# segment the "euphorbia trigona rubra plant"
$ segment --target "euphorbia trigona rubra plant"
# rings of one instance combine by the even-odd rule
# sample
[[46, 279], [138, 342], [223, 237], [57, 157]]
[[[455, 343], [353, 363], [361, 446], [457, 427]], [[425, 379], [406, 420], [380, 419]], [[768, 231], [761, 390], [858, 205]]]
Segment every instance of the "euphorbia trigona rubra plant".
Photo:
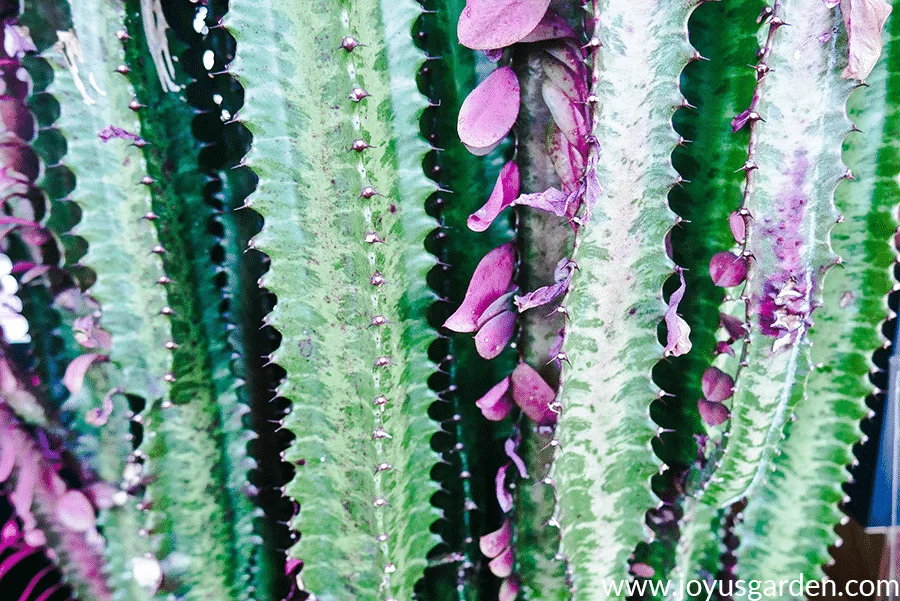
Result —
[[819, 578], [826, 563], [868, 398], [881, 393], [867, 380], [889, 311], [899, 165], [894, 151], [897, 25], [885, 0], [590, 0], [585, 3], [560, 0], [255, 0], [6, 0], [3, 10], [0, 170], [2, 251], [11, 259], [30, 339], [0, 346], [0, 478], [5, 524], [0, 532], [0, 587], [25, 600], [363, 600], [597, 600], [624, 597], [608, 585], [632, 579]]

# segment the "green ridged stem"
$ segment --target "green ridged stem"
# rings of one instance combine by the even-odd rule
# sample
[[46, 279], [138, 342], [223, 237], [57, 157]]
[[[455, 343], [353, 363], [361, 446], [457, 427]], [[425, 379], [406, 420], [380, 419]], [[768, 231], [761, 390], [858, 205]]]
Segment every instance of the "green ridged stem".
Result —
[[[750, 215], [745, 248], [752, 258], [744, 294], [749, 331], [738, 368], [724, 448], [701, 500], [723, 506], [756, 492], [763, 483], [783, 436], [783, 428], [796, 404], [802, 397], [810, 364], [805, 322], [809, 313], [793, 309], [803, 300], [814, 307], [822, 303], [822, 277], [836, 259], [828, 235], [838, 216], [833, 201], [835, 188], [846, 173], [840, 155], [842, 141], [851, 128], [845, 113], [846, 100], [856, 83], [839, 76], [847, 60], [847, 48], [839, 9], [829, 9], [819, 0], [777, 0], [773, 14], [791, 25], [770, 28], [763, 59], [771, 70], [758, 84], [754, 109], [765, 121], [754, 122], [749, 157], [755, 167], [748, 171], [748, 185], [742, 206]], [[774, 315], [770, 307], [779, 307], [794, 292], [803, 298], [786, 309], [775, 309], [785, 322], [798, 319], [802, 325], [792, 333], [772, 327], [772, 334], [762, 330]], [[807, 43], [831, 31], [838, 32], [815, 44]], [[745, 303], [737, 301], [743, 313]]]
[[[114, 484], [122, 480], [126, 465], [134, 465], [130, 453], [130, 405], [123, 394], [112, 395], [113, 412], [108, 423], [101, 428], [85, 425], [84, 414], [99, 405], [109, 389], [117, 388], [140, 399], [143, 440], [137, 449], [146, 454], [157, 431], [160, 405], [168, 395], [168, 385], [164, 379], [172, 361], [163, 344], [172, 338], [166, 318], [152, 314], [166, 303], [162, 288], [153, 283], [163, 274], [160, 259], [147, 251], [158, 243], [153, 228], [141, 217], [151, 209], [150, 194], [138, 183], [146, 170], [140, 150], [129, 141], [118, 139], [102, 142], [97, 133], [110, 124], [136, 133], [140, 125], [127, 103], [134, 97], [126, 81], [114, 70], [123, 57], [115, 33], [121, 29], [122, 5], [110, 0], [95, 4], [73, 3], [73, 21], [80, 48], [77, 81], [58, 47], [53, 57], [54, 81], [49, 91], [60, 100], [59, 130], [66, 136], [68, 150], [65, 162], [76, 176], [76, 188], [70, 197], [82, 210], [82, 218], [73, 233], [87, 241], [89, 250], [81, 261], [97, 274], [89, 293], [102, 307], [101, 327], [111, 335], [110, 366], [93, 368], [82, 394], [73, 396], [65, 405], [77, 416], [72, 426], [80, 435], [80, 454], [93, 454], [99, 477]], [[133, 559], [157, 556], [156, 539], [140, 535], [139, 530], [152, 527], [155, 516], [138, 509], [138, 503], [153, 499], [140, 495], [127, 497], [124, 503], [99, 515], [107, 543], [106, 552], [108, 578], [116, 601], [144, 601], [156, 598], [152, 591], [134, 580]], [[155, 474], [154, 463], [144, 462], [142, 475]], [[103, 94], [88, 86], [91, 77]]]
[[657, 432], [648, 410], [659, 390], [650, 378], [653, 367], [664, 355], [656, 333], [665, 311], [661, 288], [674, 269], [664, 249], [664, 238], [677, 219], [667, 203], [668, 192], [679, 179], [670, 159], [679, 139], [672, 126], [672, 114], [683, 103], [678, 87], [679, 75], [693, 55], [685, 27], [695, 2], [649, 2], [639, 6], [623, 0], [598, 1], [598, 35], [602, 44], [596, 51], [592, 91], [598, 98], [592, 131], [598, 142], [591, 152], [599, 183], [603, 188], [588, 222], [579, 231], [574, 260], [579, 264], [566, 305], [569, 313], [565, 348], [572, 365], [563, 369], [562, 410], [557, 429], [560, 447], [554, 471], [558, 497], [558, 516], [562, 530], [562, 551], [571, 565], [575, 600], [607, 599], [604, 583], [626, 578], [630, 553], [648, 537], [643, 518], [656, 501], [649, 482], [661, 464], [649, 444]]
[[[440, 393], [449, 403], [442, 417], [452, 420], [455, 414], [462, 418], [444, 425], [455, 436], [441, 457], [452, 464], [440, 482], [445, 493], [436, 503], [443, 513], [439, 531], [450, 554], [432, 559], [437, 565], [426, 572], [422, 597], [436, 601], [446, 599], [475, 601], [485, 597], [484, 583], [492, 578], [478, 546], [479, 537], [500, 525], [493, 520], [496, 509], [494, 477], [505, 456], [502, 445], [510, 430], [509, 424], [489, 422], [474, 404], [490, 387], [511, 372], [515, 362], [515, 352], [510, 349], [491, 361], [481, 358], [476, 352], [472, 335], [443, 331], [448, 337], [448, 355], [454, 357], [446, 367], [450, 389]], [[437, 192], [434, 197], [443, 199], [440, 217], [446, 239], [436, 254], [448, 269], [434, 268], [429, 277], [438, 293], [449, 302], [440, 302], [441, 320], [458, 307], [477, 263], [486, 253], [513, 238], [509, 219], [497, 219], [486, 232], [475, 233], [466, 226], [467, 217], [479, 208], [493, 187], [509, 147], [505, 144], [487, 157], [474, 157], [460, 142], [456, 129], [459, 109], [467, 94], [484, 74], [487, 61], [483, 54], [458, 44], [455, 26], [465, 5], [463, 0], [426, 2], [425, 7], [436, 12], [423, 15], [421, 29], [427, 33], [425, 48], [428, 55], [441, 58], [429, 61], [433, 123], [423, 126], [423, 133], [434, 132], [441, 174], [435, 179], [446, 192]], [[458, 561], [443, 563], [449, 556]], [[466, 479], [459, 476], [464, 472], [470, 473]]]
[[[227, 22], [239, 45], [233, 68], [246, 92], [245, 105], [239, 115], [253, 134], [253, 144], [245, 162], [260, 178], [251, 202], [266, 222], [253, 244], [271, 258], [271, 267], [260, 283], [278, 296], [278, 303], [267, 320], [281, 332], [282, 343], [271, 359], [288, 373], [278, 392], [294, 404], [282, 425], [296, 437], [284, 457], [296, 467], [296, 476], [284, 489], [302, 508], [291, 524], [302, 536], [289, 553], [303, 560], [302, 585], [322, 600], [410, 598], [437, 537], [428, 531], [437, 514], [428, 501], [437, 488], [428, 475], [437, 458], [428, 443], [436, 429], [427, 412], [436, 396], [425, 383], [434, 369], [426, 351], [434, 336], [424, 312], [435, 299], [424, 278], [436, 261], [423, 247], [425, 236], [437, 223], [425, 214], [424, 203], [435, 187], [424, 176], [421, 163], [429, 147], [419, 135], [418, 119], [427, 102], [416, 90], [415, 75], [425, 56], [412, 44], [411, 29], [422, 9], [411, 0], [343, 3], [333, 0], [274, 2], [235, 0]], [[340, 48], [342, 38], [351, 35], [364, 44], [348, 53]], [[356, 85], [371, 95], [356, 103], [348, 98]], [[356, 138], [373, 145], [358, 154], [349, 149]], [[366, 199], [359, 196], [363, 186], [372, 185], [379, 194]], [[386, 243], [366, 243], [366, 232], [376, 232]], [[370, 327], [374, 315], [384, 315], [390, 323]], [[369, 281], [378, 271], [387, 283], [376, 286]], [[386, 405], [373, 404], [381, 394], [387, 397]]]
[[893, 142], [900, 121], [897, 100], [900, 90], [900, 19], [893, 15], [884, 31], [886, 42], [883, 57], [867, 80], [868, 87], [854, 93], [849, 100], [848, 114], [861, 132], [848, 135], [842, 156], [856, 178], [838, 187], [834, 201], [845, 219], [832, 230], [833, 251], [844, 259], [842, 266], [829, 272], [825, 281], [823, 305], [814, 315], [815, 322], [810, 333], [812, 362], [818, 366], [807, 378], [805, 398], [798, 404], [780, 454], [758, 495], [750, 499], [736, 533], [740, 540], [737, 569], [740, 577], [786, 579], [802, 577], [811, 580], [823, 578], [822, 566], [829, 561], [828, 547], [837, 543], [834, 527], [844, 518], [839, 505], [845, 494], [841, 487], [851, 478], [847, 468], [854, 460], [852, 448], [861, 438], [860, 421], [869, 413], [864, 399], [873, 392], [868, 373], [874, 368], [871, 355], [885, 343], [880, 326], [888, 314], [887, 297], [892, 288], [896, 252], [891, 243], [898, 223], [895, 216], [900, 160]]
[[[157, 530], [163, 534], [163, 550], [185, 561], [171, 576], [173, 588], [188, 599], [252, 599], [256, 592], [250, 584], [261, 543], [252, 523], [258, 514], [249, 495], [248, 474], [254, 465], [245, 448], [254, 435], [241, 419], [248, 409], [238, 398], [239, 381], [234, 375], [225, 322], [218, 309], [223, 294], [214, 281], [218, 271], [209, 254], [216, 241], [207, 228], [213, 212], [202, 196], [207, 179], [197, 166], [201, 145], [190, 132], [195, 113], [179, 91], [189, 81], [178, 61], [171, 76], [177, 91], [165, 91], [151, 56], [152, 35], [144, 29], [145, 3], [135, 0], [126, 3], [125, 29], [130, 37], [123, 41], [129, 81], [134, 85], [144, 147], [156, 230], [162, 249], [168, 317], [172, 325], [172, 406], [163, 410], [160, 433], [151, 452], [159, 467], [159, 479], [153, 484], [160, 494]], [[177, 57], [182, 44], [169, 33], [170, 51]], [[184, 9], [172, 3], [170, 10]]]

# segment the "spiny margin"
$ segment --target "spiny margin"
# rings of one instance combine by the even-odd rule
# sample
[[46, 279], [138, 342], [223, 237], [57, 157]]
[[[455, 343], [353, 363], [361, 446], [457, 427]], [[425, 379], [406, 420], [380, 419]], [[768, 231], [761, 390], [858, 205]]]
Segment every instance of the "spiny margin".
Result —
[[833, 250], [844, 259], [840, 267], [828, 272], [823, 300], [810, 333], [812, 361], [816, 367], [807, 379], [806, 398], [797, 406], [780, 455], [774, 460], [774, 471], [758, 494], [749, 500], [738, 528], [737, 570], [741, 578], [791, 579], [801, 575], [810, 581], [824, 578], [822, 566], [829, 561], [828, 548], [839, 540], [833, 528], [845, 519], [839, 507], [845, 494], [841, 487], [851, 479], [847, 467], [855, 461], [851, 449], [862, 437], [860, 422], [867, 414], [866, 397], [874, 392], [868, 375], [874, 368], [871, 355], [886, 343], [881, 326], [888, 315], [887, 297], [893, 285], [892, 268], [898, 258], [891, 242], [897, 228], [896, 205], [900, 161], [893, 143], [900, 116], [895, 104], [900, 90], [900, 74], [895, 67], [900, 57], [900, 19], [895, 15], [887, 22], [885, 54], [867, 80], [868, 86], [852, 95], [847, 110], [861, 132], [848, 135], [844, 148], [844, 159], [854, 172], [855, 179], [838, 187], [834, 200], [844, 219], [832, 231]]
[[[416, 90], [415, 76], [425, 57], [412, 43], [411, 30], [422, 9], [412, 0], [285, 2], [235, 0], [227, 22], [238, 43], [233, 70], [247, 94], [240, 116], [254, 136], [246, 161], [260, 179], [250, 202], [266, 221], [252, 245], [271, 257], [271, 269], [259, 282], [279, 298], [268, 320], [282, 334], [282, 342], [271, 358], [288, 372], [277, 393], [293, 403], [282, 425], [296, 437], [285, 456], [298, 470], [285, 492], [302, 506], [292, 525], [302, 538], [289, 554], [303, 560], [302, 585], [322, 600], [410, 598], [437, 538], [429, 530], [438, 513], [429, 502], [437, 487], [428, 474], [438, 458], [428, 443], [437, 428], [427, 414], [437, 395], [427, 387], [428, 376], [436, 369], [426, 352], [435, 335], [424, 314], [436, 298], [425, 280], [436, 259], [424, 249], [424, 239], [438, 224], [425, 213], [425, 199], [435, 190], [421, 169], [429, 145], [420, 137], [418, 121], [427, 102]], [[349, 51], [341, 48], [343, 37], [352, 37], [364, 45]], [[358, 152], [350, 151], [354, 140], [364, 140]]]
[[648, 537], [644, 525], [644, 513], [655, 504], [650, 479], [661, 469], [650, 443], [658, 430], [649, 415], [650, 404], [660, 393], [650, 376], [654, 366], [664, 355], [656, 333], [666, 311], [661, 288], [675, 268], [663, 245], [677, 218], [666, 202], [670, 189], [681, 180], [670, 159], [679, 139], [672, 125], [673, 112], [684, 103], [678, 85], [680, 74], [694, 54], [688, 41], [687, 22], [696, 2], [650, 2], [639, 7], [622, 0], [605, 0], [593, 5], [597, 21], [593, 86], [598, 108], [593, 111], [595, 144], [589, 162], [603, 191], [586, 201], [589, 219], [577, 238], [575, 259], [579, 264], [567, 303], [566, 352], [573, 366], [564, 370], [558, 438], [560, 445], [553, 473], [558, 495], [558, 519], [562, 529], [562, 552], [570, 562], [574, 599], [609, 599], [604, 584], [626, 576], [630, 554]]
[[744, 167], [747, 180], [739, 214], [746, 230], [741, 255], [731, 261], [747, 261], [747, 283], [732, 307], [744, 314], [746, 334], [734, 380], [735, 386], [726, 433], [712, 436], [723, 444], [711, 452], [716, 467], [701, 497], [703, 502], [725, 506], [753, 493], [763, 484], [783, 438], [783, 429], [795, 405], [803, 398], [810, 365], [807, 330], [811, 324], [813, 310], [822, 304], [822, 277], [838, 260], [831, 248], [829, 232], [839, 217], [833, 201], [835, 187], [848, 175], [840, 157], [842, 140], [852, 128], [845, 112], [846, 99], [858, 82], [840, 78], [840, 71], [847, 62], [846, 41], [838, 9], [830, 9], [819, 0], [776, 0], [760, 17], [768, 22], [768, 33], [757, 71], [760, 79], [750, 108], [737, 116], [732, 124], [735, 130], [748, 123], [752, 129], [748, 157]]
[[[108, 574], [115, 599], [153, 599], [160, 583], [155, 575], [159, 568], [157, 539], [149, 535], [157, 518], [151, 510], [153, 499], [147, 485], [156, 470], [148, 458], [160, 417], [160, 407], [168, 396], [171, 355], [164, 345], [172, 339], [167, 319], [153, 314], [166, 305], [164, 292], [157, 282], [163, 275], [161, 260], [149, 250], [158, 244], [154, 229], [144, 218], [151, 210], [151, 196], [140, 183], [147, 170], [137, 144], [138, 122], [129, 106], [134, 93], [116, 70], [123, 56], [117, 37], [122, 28], [122, 5], [114, 0], [73, 3], [74, 31], [63, 31], [53, 56], [54, 80], [50, 90], [60, 101], [59, 128], [67, 140], [67, 164], [75, 176], [77, 185], [70, 197], [81, 208], [83, 218], [73, 232], [88, 242], [88, 250], [81, 262], [97, 274], [89, 293], [101, 306], [100, 326], [111, 335], [110, 364], [102, 367], [85, 391], [93, 391], [94, 397], [73, 396], [68, 406], [83, 409], [83, 413], [98, 409], [106, 389], [113, 391], [111, 419], [101, 428], [90, 428], [81, 417], [73, 426], [99, 439], [100, 475], [109, 482], [120, 482], [114, 505], [101, 513], [101, 524], [107, 539]], [[136, 138], [113, 137], [104, 143], [99, 134], [111, 125]], [[123, 455], [123, 440], [134, 452]]]

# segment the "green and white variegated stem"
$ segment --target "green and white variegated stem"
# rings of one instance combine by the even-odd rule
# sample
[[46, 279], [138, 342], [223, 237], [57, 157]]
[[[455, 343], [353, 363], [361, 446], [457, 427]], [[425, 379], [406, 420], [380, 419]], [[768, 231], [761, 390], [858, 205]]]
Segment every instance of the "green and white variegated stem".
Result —
[[661, 288], [674, 269], [663, 244], [667, 233], [677, 222], [666, 198], [679, 177], [670, 160], [679, 138], [672, 126], [672, 115], [683, 102], [678, 86], [680, 73], [694, 54], [687, 38], [686, 22], [696, 2], [663, 0], [638, 4], [625, 0], [598, 1], [600, 46], [596, 48], [592, 92], [597, 98], [592, 134], [598, 139], [589, 161], [603, 190], [596, 199], [591, 216], [578, 233], [574, 260], [579, 264], [566, 305], [570, 316], [566, 330], [566, 351], [572, 365], [563, 369], [562, 410], [557, 428], [560, 448], [554, 470], [562, 535], [562, 551], [570, 563], [575, 599], [589, 601], [611, 598], [603, 585], [626, 578], [630, 553], [649, 536], [644, 525], [645, 513], [656, 501], [649, 482], [661, 465], [650, 446], [657, 431], [648, 411], [659, 390], [650, 377], [654, 365], [664, 357], [656, 330], [666, 311]]
[[812, 361], [817, 368], [808, 375], [806, 397], [797, 406], [779, 457], [774, 460], [774, 470], [758, 493], [749, 499], [742, 523], [736, 528], [739, 539], [737, 571], [740, 578], [792, 579], [801, 575], [810, 580], [823, 578], [822, 566], [829, 560], [828, 547], [836, 543], [834, 528], [844, 516], [838, 507], [844, 494], [841, 486], [851, 478], [846, 466], [853, 462], [852, 446], [861, 439], [860, 421], [868, 412], [864, 398], [873, 391], [867, 375], [874, 367], [871, 356], [885, 341], [879, 326], [888, 314], [887, 297], [893, 282], [891, 270], [897, 256], [891, 245], [897, 223], [895, 215], [900, 158], [893, 142], [900, 118], [896, 108], [900, 87], [900, 74], [895, 70], [900, 53], [900, 19], [893, 16], [885, 29], [885, 54], [867, 80], [869, 86], [851, 95], [848, 113], [862, 133], [848, 135], [843, 157], [856, 178], [838, 187], [835, 200], [844, 220], [831, 231], [834, 251], [844, 259], [842, 266], [829, 272], [825, 284], [823, 306], [817, 310], [810, 333]]
[[760, 65], [765, 65], [747, 119], [752, 128], [747, 165], [747, 180], [742, 207], [747, 225], [744, 255], [749, 257], [749, 276], [739, 303], [746, 303], [747, 335], [738, 368], [724, 447], [702, 499], [704, 503], [726, 505], [756, 492], [763, 483], [782, 440], [784, 426], [797, 402], [802, 398], [810, 363], [807, 332], [813, 309], [822, 304], [822, 278], [838, 257], [832, 252], [829, 233], [838, 218], [834, 203], [834, 189], [847, 172], [841, 160], [841, 144], [851, 127], [845, 111], [846, 100], [857, 81], [841, 78], [841, 70], [847, 65], [847, 47], [839, 9], [828, 9], [821, 0], [776, 0]]
[[[59, 100], [61, 108], [59, 127], [67, 139], [67, 164], [76, 177], [76, 188], [70, 198], [81, 208], [82, 218], [74, 233], [88, 241], [88, 252], [81, 261], [97, 274], [89, 293], [102, 307], [100, 326], [111, 335], [110, 364], [93, 373], [82, 395], [75, 395], [67, 406], [81, 410], [73, 426], [83, 433], [81, 444], [94, 440], [99, 475], [106, 481], [122, 484], [121, 500], [101, 517], [108, 544], [106, 554], [114, 597], [123, 601], [155, 599], [157, 561], [154, 540], [139, 531], [152, 529], [154, 516], [146, 510], [154, 499], [140, 492], [145, 478], [153, 478], [155, 467], [152, 462], [139, 462], [129, 452], [130, 407], [125, 395], [139, 398], [143, 407], [137, 415], [144, 433], [137, 450], [146, 455], [158, 428], [161, 403], [167, 398], [169, 386], [165, 379], [171, 368], [171, 355], [164, 345], [172, 338], [167, 318], [156, 313], [166, 304], [164, 290], [155, 283], [163, 274], [160, 258], [148, 251], [158, 243], [153, 226], [142, 217], [151, 210], [151, 195], [139, 182], [146, 172], [140, 149], [130, 140], [114, 138], [104, 143], [97, 134], [110, 124], [132, 133], [139, 131], [138, 120], [128, 106], [134, 95], [124, 78], [114, 71], [123, 56], [116, 34], [122, 27], [122, 6], [114, 0], [72, 3], [74, 31], [60, 31], [56, 55], [52, 57], [55, 78], [50, 90]], [[97, 407], [108, 389], [124, 392], [110, 396], [114, 407], [106, 425], [98, 429], [85, 424], [83, 414]]]
[[[278, 303], [268, 318], [284, 338], [272, 358], [288, 374], [277, 392], [293, 404], [282, 425], [295, 436], [284, 458], [296, 466], [296, 475], [284, 491], [302, 507], [291, 525], [302, 537], [288, 553], [303, 560], [302, 586], [322, 600], [410, 599], [426, 564], [426, 555], [438, 540], [429, 530], [437, 512], [428, 501], [437, 488], [428, 475], [437, 458], [428, 442], [437, 428], [427, 413], [436, 396], [426, 384], [435, 367], [426, 355], [435, 334], [426, 321], [425, 311], [435, 298], [424, 277], [436, 260], [423, 247], [424, 238], [437, 224], [425, 212], [424, 202], [436, 187], [423, 175], [422, 160], [429, 147], [420, 136], [418, 120], [427, 102], [417, 91], [415, 77], [425, 55], [413, 45], [410, 31], [422, 8], [411, 0], [309, 1], [239, 0], [232, 3], [228, 22], [238, 42], [234, 70], [245, 89], [245, 105], [239, 115], [254, 136], [246, 162], [260, 178], [250, 201], [266, 222], [253, 244], [271, 258], [271, 267], [260, 283], [277, 295]], [[345, 36], [364, 44], [348, 51], [341, 48]]]

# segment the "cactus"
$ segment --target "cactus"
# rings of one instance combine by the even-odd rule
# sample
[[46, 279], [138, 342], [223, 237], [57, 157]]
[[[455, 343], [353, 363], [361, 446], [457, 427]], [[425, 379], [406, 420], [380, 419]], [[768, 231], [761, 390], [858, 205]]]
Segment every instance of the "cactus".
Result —
[[620, 585], [731, 577], [759, 579], [819, 578], [826, 563], [871, 386], [865, 383], [887, 319], [897, 171], [892, 149], [896, 25], [884, 0], [821, 0], [630, 2], [622, 0], [281, 1], [29, 0], [3, 3], [0, 251], [10, 259], [15, 283], [0, 281], [29, 327], [29, 339], [0, 344], [0, 583], [25, 601], [61, 598], [136, 601], [167, 599], [277, 600], [595, 601], [633, 596]]

